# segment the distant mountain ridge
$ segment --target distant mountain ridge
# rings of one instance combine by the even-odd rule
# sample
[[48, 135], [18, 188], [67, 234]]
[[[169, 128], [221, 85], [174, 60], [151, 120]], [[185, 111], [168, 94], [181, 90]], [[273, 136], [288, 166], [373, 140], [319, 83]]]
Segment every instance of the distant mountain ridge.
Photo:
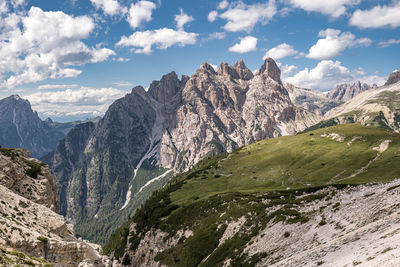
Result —
[[31, 151], [33, 157], [41, 157], [52, 151], [56, 146], [57, 142], [66, 136], [61, 132], [51, 127], [39, 118], [38, 114], [32, 110], [30, 103], [17, 95], [13, 95], [0, 100], [0, 145], [7, 147], [24, 148]]
[[113, 103], [99, 123], [79, 125], [68, 134], [65, 140], [59, 143], [50, 162], [58, 183], [62, 214], [75, 223], [78, 233], [97, 242], [104, 242], [107, 235], [111, 233], [115, 226], [120, 224], [131, 214], [132, 210], [140, 206], [151, 193], [166, 183], [172, 175], [188, 169], [200, 160], [206, 157], [228, 151], [261, 139], [296, 133], [319, 121], [322, 116], [296, 106], [291, 100], [289, 94], [280, 78], [280, 71], [273, 59], [267, 59], [255, 76], [241, 60], [233, 66], [222, 62], [217, 73], [209, 64], [203, 63], [192, 77], [183, 76], [180, 80], [174, 71], [163, 76], [161, 80], [152, 83], [147, 92], [140, 86], [134, 88], [131, 93]]
[[378, 87], [375, 84], [371, 86], [365, 83], [361, 83], [360, 81], [357, 81], [351, 84], [346, 84], [348, 83], [337, 85], [335, 88], [328, 92], [327, 96], [328, 98], [336, 100], [345, 102], [353, 98], [360, 93], [370, 89]]
[[323, 120], [317, 124], [306, 130], [311, 130], [319, 128], [328, 127], [334, 125], [349, 123], [357, 123], [368, 126], [373, 126], [386, 129], [397, 132], [400, 132], [400, 76], [397, 72], [393, 72], [389, 77], [385, 85], [367, 90], [357, 95], [350, 100], [328, 111], [324, 116]]
[[341, 104], [342, 102], [338, 100], [329, 98], [322, 92], [317, 91], [310, 89], [298, 87], [292, 84], [288, 83], [285, 86], [293, 103], [294, 103], [298, 106], [322, 116], [324, 114], [328, 111], [337, 106]]

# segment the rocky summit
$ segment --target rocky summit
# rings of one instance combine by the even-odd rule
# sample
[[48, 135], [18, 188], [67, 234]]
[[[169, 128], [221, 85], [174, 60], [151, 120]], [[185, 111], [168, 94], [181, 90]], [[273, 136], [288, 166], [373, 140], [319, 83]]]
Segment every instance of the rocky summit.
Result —
[[48, 166], [36, 159], [30, 157], [29, 152], [21, 149], [0, 148], [0, 212], [1, 216], [0, 231], [0, 266], [53, 266], [63, 266], [67, 267], [82, 266], [111, 266], [112, 262], [106, 257], [101, 254], [101, 247], [76, 237], [72, 225], [66, 223], [63, 217], [57, 213], [58, 209], [57, 191], [54, 177], [50, 172]]
[[52, 151], [56, 146], [57, 142], [65, 136], [63, 133], [51, 127], [45, 122], [40, 119], [37, 113], [33, 111], [29, 102], [16, 95], [11, 96], [0, 100], [0, 145], [7, 147], [24, 148], [31, 151], [33, 157], [41, 157]]
[[102, 119], [96, 123], [88, 123], [76, 126], [58, 145], [49, 162], [56, 176], [59, 193], [61, 212], [70, 221], [75, 223], [78, 233], [97, 242], [104, 242], [115, 226], [120, 224], [156, 190], [166, 183], [174, 174], [187, 170], [203, 158], [224, 152], [228, 152], [257, 140], [296, 133], [316, 123], [321, 119], [321, 115], [295, 105], [280, 78], [280, 70], [274, 61], [269, 57], [254, 75], [241, 60], [233, 66], [223, 62], [217, 71], [210, 65], [204, 62], [192, 77], [183, 76], [180, 80], [173, 71], [152, 83], [147, 92], [140, 86], [133, 88], [132, 92], [112, 104]]

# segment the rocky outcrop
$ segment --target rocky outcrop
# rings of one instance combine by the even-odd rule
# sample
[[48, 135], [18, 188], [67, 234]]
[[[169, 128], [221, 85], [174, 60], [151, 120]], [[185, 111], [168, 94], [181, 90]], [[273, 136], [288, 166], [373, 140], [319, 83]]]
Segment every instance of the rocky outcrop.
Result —
[[0, 184], [12, 191], [15, 192], [23, 197], [48, 208], [57, 213], [59, 208], [58, 202], [56, 185], [54, 176], [50, 172], [49, 167], [36, 159], [30, 157], [30, 153], [28, 151], [21, 149], [12, 149], [0, 148]]
[[389, 76], [388, 80], [386, 81], [385, 85], [391, 85], [396, 83], [400, 81], [400, 71], [396, 70], [397, 71], [392, 72]]
[[75, 237], [73, 226], [66, 223], [63, 217], [55, 212], [58, 208], [57, 193], [54, 176], [50, 174], [49, 168], [38, 160], [30, 158], [28, 152], [21, 150], [0, 148], [0, 212], [2, 217], [0, 227], [0, 244], [8, 252], [11, 248], [19, 251], [17, 255], [20, 259], [21, 252], [32, 257], [40, 258], [58, 266], [111, 266], [111, 261], [106, 257], [101, 255], [101, 247]]
[[[294, 134], [319, 121], [319, 116], [293, 104], [287, 91], [280, 79], [280, 71], [273, 59], [267, 59], [255, 76], [241, 60], [233, 66], [223, 62], [217, 72], [208, 64], [204, 62], [192, 77], [183, 76], [180, 80], [174, 72], [163, 76], [160, 81], [154, 81], [147, 92], [141, 87], [135, 87], [131, 93], [113, 103], [103, 118], [99, 122], [75, 137], [74, 130], [58, 146], [51, 161], [52, 170], [55, 172], [60, 191], [61, 212], [80, 229], [80, 234], [100, 242], [106, 241], [105, 236], [110, 234], [121, 217], [127, 218], [152, 192], [166, 183], [173, 174], [187, 170], [200, 160], [211, 155], [229, 151], [258, 140], [283, 135]], [[110, 232], [101, 234], [105, 229]]]
[[375, 85], [371, 86], [365, 83], [362, 84], [360, 81], [358, 81], [351, 84], [341, 84], [336, 86], [336, 88], [332, 89], [327, 95], [328, 98], [333, 99], [339, 101], [343, 101], [345, 102], [353, 98], [360, 93], [370, 89], [378, 87]]
[[41, 157], [52, 151], [56, 146], [57, 142], [66, 136], [63, 133], [52, 128], [45, 122], [40, 119], [37, 113], [33, 111], [29, 102], [16, 95], [11, 96], [0, 100], [0, 145], [7, 147], [23, 148], [31, 151], [33, 157]]
[[[221, 229], [225, 229], [219, 240], [218, 245], [209, 254], [205, 254], [201, 262], [212, 263], [218, 265], [224, 262], [224, 266], [236, 266], [231, 263], [237, 261], [237, 252], [234, 248], [241, 236], [245, 236], [254, 229], [261, 228], [257, 234], [248, 238], [243, 244], [243, 253], [239, 254], [250, 262], [257, 259], [253, 266], [349, 266], [361, 264], [368, 266], [397, 266], [400, 261], [398, 254], [400, 247], [400, 234], [397, 229], [400, 225], [398, 218], [399, 207], [396, 200], [400, 190], [400, 180], [385, 184], [363, 185], [341, 188], [329, 187], [297, 197], [305, 199], [297, 207], [297, 212], [301, 214], [307, 214], [308, 218], [301, 222], [280, 221], [280, 219], [271, 220], [264, 224], [260, 220], [255, 221], [245, 217], [219, 224]], [[131, 250], [128, 243], [124, 256], [129, 259], [133, 266], [167, 266], [165, 256], [169, 254], [178, 261], [182, 255], [177, 255], [168, 249], [178, 248], [183, 249], [188, 248], [177, 241], [186, 242], [188, 238], [182, 238], [182, 231], [178, 231], [176, 235], [172, 236], [156, 228], [147, 231], [135, 250]], [[279, 207], [272, 208], [267, 205], [272, 205], [273, 200], [262, 200], [267, 204], [264, 212], [272, 217]], [[226, 210], [222, 209], [217, 211], [217, 215], [224, 216]], [[196, 248], [192, 248], [190, 252], [197, 256]], [[132, 229], [134, 222], [130, 228], [131, 235], [136, 236]], [[165, 257], [155, 257], [161, 254]], [[229, 203], [224, 203], [227, 208]], [[223, 228], [224, 223], [228, 226]]]

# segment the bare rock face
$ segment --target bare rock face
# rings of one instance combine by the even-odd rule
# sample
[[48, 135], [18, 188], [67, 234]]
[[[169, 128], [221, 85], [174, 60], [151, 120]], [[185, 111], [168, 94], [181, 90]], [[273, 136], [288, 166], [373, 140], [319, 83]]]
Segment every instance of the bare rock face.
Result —
[[29, 152], [25, 150], [9, 149], [0, 148], [0, 184], [23, 197], [48, 208], [57, 213], [59, 209], [56, 184], [54, 176], [50, 172], [49, 167], [38, 160], [30, 157]]
[[241, 58], [241, 60], [237, 62], [234, 66], [240, 78], [240, 79], [245, 80], [249, 80], [253, 78], [254, 76], [251, 70], [247, 68], [243, 60]]
[[353, 98], [357, 95], [363, 92], [372, 88], [376, 88], [377, 86], [375, 85], [371, 86], [365, 83], [363, 84], [359, 81], [356, 82], [352, 84], [345, 84], [337, 85], [336, 88], [332, 89], [327, 95], [328, 98], [333, 99], [339, 101], [347, 101]]
[[271, 58], [267, 58], [262, 66], [259, 71], [259, 74], [265, 74], [270, 77], [275, 81], [281, 84], [282, 84], [280, 77], [281, 76], [281, 72], [275, 61]]
[[[60, 194], [61, 210], [69, 220], [75, 223], [85, 220], [86, 232], [78, 233], [98, 242], [105, 242], [104, 236], [111, 234], [114, 228], [109, 226], [110, 222], [121, 216], [127, 217], [136, 208], [155, 190], [165, 184], [173, 174], [187, 170], [203, 158], [220, 153], [229, 152], [243, 145], [262, 139], [283, 135], [294, 134], [318, 122], [320, 116], [295, 105], [291, 100], [289, 94], [280, 79], [280, 71], [273, 59], [267, 59], [256, 76], [247, 68], [242, 60], [231, 66], [226, 63], [222, 63], [217, 73], [209, 63], [203, 63], [192, 77], [183, 76], [180, 80], [174, 72], [162, 77], [160, 81], [153, 82], [147, 92], [141, 87], [135, 87], [130, 94], [112, 104], [102, 120], [73, 138], [74, 130], [60, 143], [55, 152], [51, 164], [61, 190]], [[99, 233], [105, 229], [109, 231], [99, 240]], [[82, 144], [72, 150], [76, 142]]]
[[388, 80], [386, 81], [385, 85], [389, 85], [394, 84], [400, 81], [400, 71], [397, 70], [397, 71], [392, 72], [389, 76]]
[[0, 226], [0, 244], [8, 249], [15, 249], [32, 257], [41, 258], [50, 263], [61, 266], [111, 266], [111, 261], [106, 257], [101, 255], [101, 247], [75, 237], [73, 226], [66, 223], [63, 217], [55, 212], [58, 210], [57, 191], [54, 177], [50, 172], [48, 167], [38, 160], [30, 158], [28, 151], [0, 148], [0, 210], [2, 217], [2, 222]]

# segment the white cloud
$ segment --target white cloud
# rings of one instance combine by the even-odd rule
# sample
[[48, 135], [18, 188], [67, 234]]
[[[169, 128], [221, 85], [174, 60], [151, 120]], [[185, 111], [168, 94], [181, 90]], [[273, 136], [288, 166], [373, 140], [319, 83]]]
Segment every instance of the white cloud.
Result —
[[120, 13], [124, 13], [126, 12], [126, 8], [121, 6], [120, 5], [117, 0], [90, 0], [94, 6], [98, 9], [102, 9], [104, 13], [111, 16], [116, 15]]
[[333, 57], [338, 56], [341, 52], [347, 48], [357, 46], [368, 46], [371, 44], [372, 40], [368, 38], [364, 38], [356, 39], [352, 33], [348, 32], [341, 32], [340, 30], [330, 29], [320, 31], [318, 35], [320, 37], [324, 37], [323, 39], [319, 39], [316, 44], [309, 49], [309, 54], [305, 57], [316, 59], [329, 59]]
[[115, 57], [111, 60], [119, 62], [129, 62], [131, 59], [130, 58], [118, 57], [117, 58]]
[[247, 36], [243, 38], [241, 38], [240, 43], [238, 43], [229, 48], [229, 51], [239, 53], [245, 53], [249, 52], [254, 51], [256, 50], [257, 42], [257, 38], [256, 38], [252, 36]]
[[224, 32], [213, 32], [215, 33], [211, 33], [208, 37], [207, 40], [209, 40], [216, 39], [221, 40], [226, 38], [226, 33]]
[[353, 26], [356, 26], [360, 28], [379, 28], [388, 27], [395, 28], [400, 26], [400, 2], [392, 6], [382, 6], [378, 5], [369, 10], [356, 10], [350, 19], [349, 24]]
[[223, 28], [228, 31], [232, 32], [245, 31], [250, 32], [259, 21], [263, 24], [268, 23], [277, 12], [277, 9], [275, 4], [275, 0], [270, 0], [265, 3], [258, 3], [250, 5], [247, 5], [242, 2], [237, 2], [236, 5], [232, 6], [218, 17], [228, 20], [227, 21]]
[[282, 65], [282, 63], [278, 61], [279, 62], [276, 62], [281, 71], [281, 77], [282, 81], [286, 81], [287, 78], [294, 72], [298, 69], [298, 67], [294, 65], [287, 65], [289, 64]]
[[390, 40], [379, 42], [378, 45], [381, 49], [382, 48], [397, 44], [400, 44], [400, 39], [390, 39]]
[[353, 75], [350, 70], [340, 64], [342, 63], [338, 61], [324, 60], [319, 62], [315, 68], [311, 69], [306, 68], [295, 75], [286, 79], [285, 81], [301, 87], [316, 89], [322, 91], [329, 90], [335, 87], [337, 84], [349, 82], [353, 80]]
[[8, 11], [7, 3], [5, 1], [1, 1], [0, 4], [0, 15], [3, 14], [7, 13]]
[[69, 89], [78, 87], [78, 85], [76, 84], [72, 84], [68, 85], [64, 84], [45, 84], [37, 87], [38, 90], [43, 90], [60, 89]]
[[162, 28], [162, 29], [143, 31], [142, 32], [138, 31], [128, 37], [124, 36], [121, 39], [117, 44], [117, 46], [128, 47], [134, 47], [134, 52], [137, 53], [152, 54], [152, 47], [155, 46], [159, 49], [165, 49], [176, 44], [180, 46], [195, 44], [197, 39], [198, 34], [182, 31], [177, 31], [172, 29], [166, 28]]
[[230, 3], [226, 0], [221, 1], [218, 5], [218, 9], [221, 9], [222, 10], [227, 8], [229, 4]]
[[156, 5], [152, 2], [143, 0], [141, 1], [140, 1], [135, 4], [131, 4], [129, 11], [127, 20], [131, 27], [131, 28], [135, 29], [141, 26], [143, 22], [150, 22], [152, 19], [152, 12], [156, 7]]
[[295, 55], [299, 52], [295, 51], [292, 46], [285, 43], [283, 43], [267, 51], [263, 58], [263, 60], [264, 60], [269, 57], [273, 58], [274, 60], [278, 60], [283, 58], [286, 57]]
[[218, 16], [218, 12], [216, 11], [211, 11], [208, 15], [208, 21], [213, 22], [215, 21]]
[[189, 23], [193, 21], [194, 21], [194, 19], [193, 17], [188, 15], [184, 13], [183, 9], [180, 9], [180, 14], [175, 15], [175, 19], [176, 26], [178, 30], [183, 30], [185, 24]]
[[101, 115], [105, 113], [111, 103], [112, 103], [117, 99], [123, 97], [128, 91], [111, 88], [101, 88], [81, 87], [75, 90], [68, 89], [63, 91], [49, 92], [38, 92], [24, 97], [31, 102], [33, 108], [40, 113], [50, 116], [60, 117], [65, 116], [90, 115], [95, 116]]
[[120, 81], [118, 82], [114, 82], [113, 85], [119, 87], [132, 87], [133, 85], [132, 83], [125, 81]]
[[317, 65], [315, 68], [311, 69], [306, 68], [300, 71], [293, 76], [285, 78], [285, 82], [291, 83], [298, 86], [306, 88], [311, 88], [316, 90], [325, 91], [329, 90], [335, 87], [336, 85], [344, 83], [350, 83], [355, 81], [360, 80], [369, 84], [375, 83], [379, 85], [383, 84], [385, 78], [377, 76], [378, 75], [367, 76], [365, 72], [361, 69], [351, 70], [346, 67], [342, 65], [340, 61], [322, 60]]
[[310, 0], [288, 0], [289, 4], [296, 8], [300, 8], [306, 11], [313, 12], [318, 12], [327, 15], [331, 16], [332, 18], [336, 18], [346, 13], [346, 6], [349, 6], [357, 4], [361, 1], [359, 0], [330, 0], [326, 1]]
[[26, 15], [11, 13], [5, 18], [0, 18], [0, 87], [14, 87], [21, 84], [40, 81], [51, 78], [52, 79], [71, 77], [79, 75], [82, 71], [69, 66], [76, 66], [103, 61], [116, 53], [110, 49], [98, 47], [88, 47], [81, 40], [89, 37], [90, 33], [94, 30], [95, 26], [91, 18], [84, 16], [74, 17], [66, 14], [60, 11], [55, 12], [51, 11], [47, 12], [33, 6]]

